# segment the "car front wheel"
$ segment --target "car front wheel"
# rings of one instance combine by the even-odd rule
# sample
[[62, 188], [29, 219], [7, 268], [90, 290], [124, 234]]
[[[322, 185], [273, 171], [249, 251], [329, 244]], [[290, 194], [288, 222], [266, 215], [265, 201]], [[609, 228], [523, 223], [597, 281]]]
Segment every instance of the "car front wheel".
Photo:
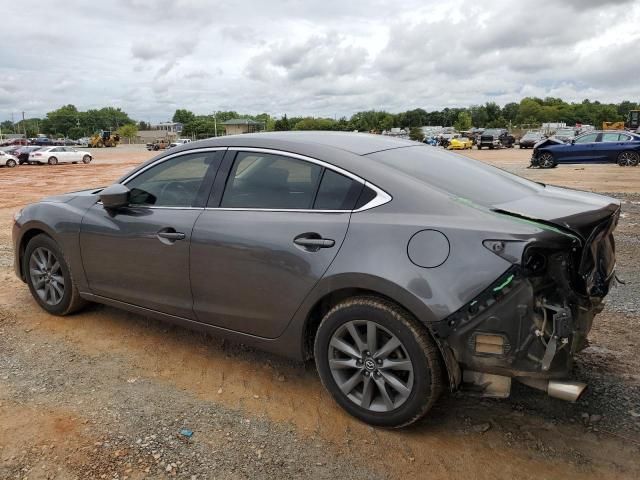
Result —
[[48, 160], [48, 164], [51, 165], [57, 165], [58, 161], [56, 157], [50, 157]]
[[6, 165], [7, 167], [12, 168], [16, 166], [16, 161], [12, 159], [8, 159], [10, 160], [7, 160]]
[[91, 156], [87, 155], [86, 155], [84, 156], [83, 156], [82, 160], [84, 164], [88, 164], [90, 163], [92, 159]]
[[554, 159], [552, 154], [547, 152], [540, 153], [538, 158], [540, 167], [545, 168], [552, 168], [556, 166], [556, 163]]
[[25, 250], [22, 266], [29, 288], [35, 300], [43, 309], [52, 314], [64, 316], [72, 313], [83, 307], [87, 303], [80, 296], [72, 277], [71, 272], [59, 246], [52, 238], [44, 234], [40, 234], [30, 240]]
[[440, 354], [434, 342], [425, 328], [403, 309], [392, 303], [376, 297], [354, 297], [338, 304], [325, 315], [317, 332], [314, 351], [317, 368], [323, 384], [340, 406], [353, 416], [371, 425], [389, 428], [399, 428], [417, 421], [427, 413], [440, 395], [442, 388], [443, 369]]

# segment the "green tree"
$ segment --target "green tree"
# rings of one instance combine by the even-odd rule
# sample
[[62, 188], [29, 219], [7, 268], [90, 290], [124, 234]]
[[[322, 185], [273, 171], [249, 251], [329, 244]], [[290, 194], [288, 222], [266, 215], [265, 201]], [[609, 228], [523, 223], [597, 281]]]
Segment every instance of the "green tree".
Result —
[[192, 122], [197, 117], [194, 113], [188, 110], [184, 109], [177, 109], [174, 114], [172, 118], [172, 122], [177, 122], [185, 124]]
[[485, 108], [487, 113], [488, 118], [488, 122], [493, 122], [497, 120], [501, 115], [501, 109], [499, 105], [498, 105], [494, 102], [488, 102], [485, 104]]
[[69, 134], [71, 129], [78, 126], [79, 120], [79, 113], [75, 106], [70, 104], [48, 113], [47, 113], [46, 118], [43, 122], [43, 132], [56, 136], [62, 136], [67, 137]]
[[262, 123], [262, 124], [261, 128], [267, 131], [273, 131], [275, 128], [275, 119], [271, 117], [268, 113], [262, 113], [257, 115], [253, 118], [253, 119], [257, 121]]
[[510, 102], [505, 105], [502, 109], [502, 114], [504, 118], [508, 121], [515, 122], [519, 111], [519, 104], [514, 102]]
[[1, 123], [0, 124], [0, 130], [4, 133], [14, 133], [14, 125], [10, 120], [6, 120]]
[[335, 120], [328, 118], [319, 118], [307, 117], [300, 120], [294, 125], [293, 130], [334, 130]]
[[422, 142], [424, 139], [424, 134], [420, 127], [411, 127], [409, 133], [409, 137], [411, 140], [418, 141]]
[[287, 131], [291, 129], [289, 121], [286, 114], [284, 114], [282, 118], [278, 120], [275, 121], [274, 130], [279, 131]]
[[[31, 138], [36, 136], [39, 132], [40, 122], [41, 124], [41, 119], [37, 118], [32, 118], [19, 121], [15, 126], [15, 133], [26, 133], [27, 138]], [[6, 132], [4, 128], [1, 129], [6, 133], [10, 133]]]
[[481, 127], [485, 127], [488, 121], [488, 115], [485, 106], [472, 106], [470, 109], [470, 113], [472, 120], [472, 126]]
[[463, 111], [458, 114], [457, 119], [454, 125], [456, 130], [460, 132], [464, 131], [468, 131], [472, 126], [472, 118], [470, 114], [464, 111]]
[[542, 107], [539, 102], [532, 98], [525, 98], [521, 100], [519, 107], [517, 118], [517, 122], [521, 124], [540, 123], [542, 120]]
[[129, 123], [131, 124], [126, 124], [120, 127], [117, 131], [121, 138], [126, 138], [129, 144], [137, 135], [138, 131], [138, 126], [134, 123]]

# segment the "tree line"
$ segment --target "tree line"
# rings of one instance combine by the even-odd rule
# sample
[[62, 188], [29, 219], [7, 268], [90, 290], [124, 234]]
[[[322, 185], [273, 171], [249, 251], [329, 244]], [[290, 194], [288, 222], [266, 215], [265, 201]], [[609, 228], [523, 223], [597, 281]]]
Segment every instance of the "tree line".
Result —
[[[578, 123], [595, 125], [598, 129], [604, 121], [625, 121], [630, 110], [640, 109], [640, 104], [627, 100], [617, 103], [603, 103], [586, 99], [581, 102], [571, 103], [552, 97], [543, 98], [525, 97], [519, 103], [513, 102], [501, 106], [494, 102], [463, 108], [447, 108], [431, 111], [420, 108], [394, 113], [381, 110], [358, 111], [348, 118], [344, 116], [340, 118], [283, 115], [280, 119], [265, 113], [256, 115], [244, 114], [233, 111], [220, 111], [207, 115], [197, 115], [186, 109], [177, 109], [171, 120], [184, 124], [182, 136], [201, 138], [224, 134], [224, 122], [234, 118], [252, 119], [262, 124], [261, 129], [281, 131], [288, 130], [384, 131], [395, 127], [408, 129], [429, 125], [449, 127], [453, 126], [462, 131], [472, 127], [499, 128], [520, 126], [533, 127], [545, 122], [564, 122], [569, 125]], [[78, 138], [91, 135], [100, 130], [117, 130], [126, 138], [134, 138], [138, 130], [150, 129], [149, 123], [135, 121], [119, 108], [109, 107], [80, 111], [73, 105], [69, 104], [46, 114], [45, 118], [30, 118], [14, 123], [6, 120], [0, 124], [2, 133], [26, 133], [29, 138], [43, 133], [52, 136]]]

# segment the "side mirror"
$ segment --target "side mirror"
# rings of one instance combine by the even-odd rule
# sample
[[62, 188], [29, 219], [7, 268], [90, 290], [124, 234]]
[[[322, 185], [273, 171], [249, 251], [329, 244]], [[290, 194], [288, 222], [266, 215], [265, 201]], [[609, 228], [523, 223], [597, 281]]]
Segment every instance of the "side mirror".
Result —
[[99, 197], [102, 202], [105, 209], [116, 209], [128, 206], [129, 204], [130, 192], [129, 188], [121, 184], [114, 184], [101, 191]]

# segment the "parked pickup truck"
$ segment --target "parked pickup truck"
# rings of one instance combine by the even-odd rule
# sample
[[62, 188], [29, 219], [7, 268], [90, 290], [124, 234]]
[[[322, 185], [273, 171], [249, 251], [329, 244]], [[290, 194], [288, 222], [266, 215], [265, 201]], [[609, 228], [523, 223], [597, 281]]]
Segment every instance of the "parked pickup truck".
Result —
[[163, 149], [165, 149], [169, 147], [169, 141], [165, 139], [158, 139], [151, 143], [147, 143], [146, 146], [147, 150], [152, 151], [157, 151]]
[[497, 128], [493, 129], [487, 129], [482, 132], [477, 143], [477, 148], [481, 149], [484, 147], [491, 149], [498, 148], [512, 148], [515, 142], [514, 136], [508, 133], [506, 129]]

